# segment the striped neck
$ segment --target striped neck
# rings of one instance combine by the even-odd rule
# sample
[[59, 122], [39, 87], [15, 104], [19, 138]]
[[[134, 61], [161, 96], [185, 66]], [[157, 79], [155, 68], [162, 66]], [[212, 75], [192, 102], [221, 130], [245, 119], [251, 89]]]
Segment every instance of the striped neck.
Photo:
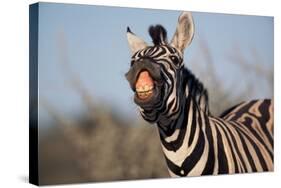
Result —
[[[200, 108], [196, 102], [192, 97], [188, 96], [188, 97], [184, 98], [180, 108], [180, 112], [177, 118], [172, 120], [166, 119], [163, 118], [161, 121], [157, 122], [159, 132], [162, 145], [166, 149], [170, 151], [177, 151], [183, 144], [187, 143], [187, 148], [190, 147], [194, 139], [195, 134], [202, 134], [201, 126], [202, 124], [201, 119], [199, 118], [202, 114], [206, 115]], [[200, 138], [204, 138], [200, 136]]]
[[179, 105], [180, 110], [177, 116], [172, 118], [164, 116], [161, 117], [157, 123], [159, 130], [161, 138], [171, 137], [171, 136], [175, 137], [175, 132], [186, 129], [188, 123], [188, 119], [193, 120], [192, 124], [195, 124], [196, 115], [202, 114], [209, 115], [208, 96], [207, 92], [204, 88], [201, 82], [199, 82], [196, 78], [188, 69], [184, 68], [183, 71], [181, 82], [178, 89], [179, 89], [183, 92], [178, 92], [180, 96], [179, 99]]
[[[164, 152], [165, 156], [171, 175], [186, 176], [199, 159], [198, 155], [199, 157], [204, 152], [205, 144], [205, 138], [203, 132], [204, 127], [203, 126], [205, 123], [201, 117], [207, 117], [209, 113], [207, 106], [208, 102], [207, 100], [203, 102], [203, 97], [205, 97], [204, 100], [207, 99], [207, 96], [201, 96], [206, 94], [203, 89], [202, 85], [193, 85], [199, 83], [192, 74], [190, 76], [190, 72], [186, 72], [189, 74], [185, 74], [185, 78], [183, 83], [183, 87], [185, 90], [184, 94], [181, 98], [180, 105], [180, 112], [177, 118], [172, 120], [168, 119], [163, 119], [157, 123], [160, 136], [162, 148]], [[201, 99], [201, 102], [197, 99]]]

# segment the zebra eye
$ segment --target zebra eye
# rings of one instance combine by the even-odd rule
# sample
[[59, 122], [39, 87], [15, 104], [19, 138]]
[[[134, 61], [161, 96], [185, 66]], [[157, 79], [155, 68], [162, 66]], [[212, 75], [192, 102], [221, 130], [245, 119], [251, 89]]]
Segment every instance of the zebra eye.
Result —
[[171, 59], [175, 65], [178, 65], [180, 62], [177, 56], [170, 56]]

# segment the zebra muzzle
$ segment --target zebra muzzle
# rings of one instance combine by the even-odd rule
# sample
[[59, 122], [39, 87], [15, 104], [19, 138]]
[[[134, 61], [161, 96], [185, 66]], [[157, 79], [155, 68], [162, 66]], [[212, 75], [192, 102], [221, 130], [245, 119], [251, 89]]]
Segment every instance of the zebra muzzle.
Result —
[[156, 101], [159, 101], [159, 96], [160, 98], [159, 92], [161, 89], [163, 85], [163, 81], [161, 73], [161, 67], [150, 59], [143, 59], [141, 60], [136, 62], [132, 65], [130, 69], [125, 75], [127, 79], [129, 82], [130, 86], [135, 93], [134, 99], [135, 103], [143, 107], [148, 105], [149, 106], [153, 105]]

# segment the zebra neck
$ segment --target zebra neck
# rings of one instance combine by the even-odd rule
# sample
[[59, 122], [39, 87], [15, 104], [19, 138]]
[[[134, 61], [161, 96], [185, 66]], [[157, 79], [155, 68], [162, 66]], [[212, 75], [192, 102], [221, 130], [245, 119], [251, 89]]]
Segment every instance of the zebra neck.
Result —
[[176, 117], [171, 118], [169, 117], [161, 117], [157, 123], [161, 139], [165, 144], [170, 143], [181, 142], [185, 134], [186, 130], [193, 131], [190, 135], [192, 140], [192, 134], [194, 131], [194, 128], [201, 128], [202, 123], [201, 122], [201, 118], [197, 117], [205, 116], [209, 116], [208, 99], [208, 95], [207, 91], [203, 86], [203, 85], [188, 69], [184, 68], [182, 72], [182, 81], [179, 87], [179, 106], [180, 110]]
[[192, 168], [200, 158], [199, 156], [203, 155], [205, 150], [206, 141], [203, 132], [203, 127], [200, 127], [204, 124], [202, 116], [206, 117], [200, 108], [196, 105], [195, 101], [191, 98], [187, 98], [186, 103], [183, 108], [178, 119], [172, 127], [175, 127], [169, 131], [163, 131], [160, 126], [158, 126], [160, 137], [162, 149], [164, 154], [170, 175], [174, 177], [179, 176], [187, 176], [190, 172]]
[[198, 157], [208, 150], [206, 150], [206, 142], [204, 132], [205, 123], [207, 123], [209, 115], [208, 102], [208, 96], [207, 92], [204, 88], [202, 83], [189, 71], [187, 69], [183, 69], [182, 80], [181, 84], [178, 88], [180, 93], [179, 106], [180, 110], [177, 116], [173, 118], [161, 118], [161, 121], [157, 122], [162, 147], [169, 170], [170, 173], [173, 177], [176, 173], [177, 175], [186, 176], [190, 171], [192, 166], [198, 161]]
[[181, 110], [179, 114], [178, 118], [177, 118], [173, 120], [167, 120], [167, 122], [159, 122], [157, 123], [161, 141], [163, 147], [168, 150], [171, 151], [177, 151], [183, 144], [187, 144], [186, 148], [190, 147], [194, 140], [195, 139], [200, 138], [198, 137], [203, 138], [198, 134], [203, 134], [201, 124], [202, 126], [201, 118], [198, 118], [204, 114], [204, 113], [198, 106], [193, 98], [189, 97], [185, 99], [185, 101], [181, 107]]

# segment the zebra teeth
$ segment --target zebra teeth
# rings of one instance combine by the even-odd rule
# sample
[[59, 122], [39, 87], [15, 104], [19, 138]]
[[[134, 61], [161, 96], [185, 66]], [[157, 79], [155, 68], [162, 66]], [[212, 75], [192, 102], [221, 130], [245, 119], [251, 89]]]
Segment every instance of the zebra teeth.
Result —
[[139, 98], [143, 99], [147, 98], [151, 96], [153, 92], [153, 88], [155, 87], [151, 86], [146, 86], [148, 85], [141, 87], [136, 89], [136, 92]]
[[153, 86], [144, 85], [144, 86], [137, 88], [136, 89], [137, 92], [139, 93], [143, 93], [147, 92], [152, 91], [153, 87]]

